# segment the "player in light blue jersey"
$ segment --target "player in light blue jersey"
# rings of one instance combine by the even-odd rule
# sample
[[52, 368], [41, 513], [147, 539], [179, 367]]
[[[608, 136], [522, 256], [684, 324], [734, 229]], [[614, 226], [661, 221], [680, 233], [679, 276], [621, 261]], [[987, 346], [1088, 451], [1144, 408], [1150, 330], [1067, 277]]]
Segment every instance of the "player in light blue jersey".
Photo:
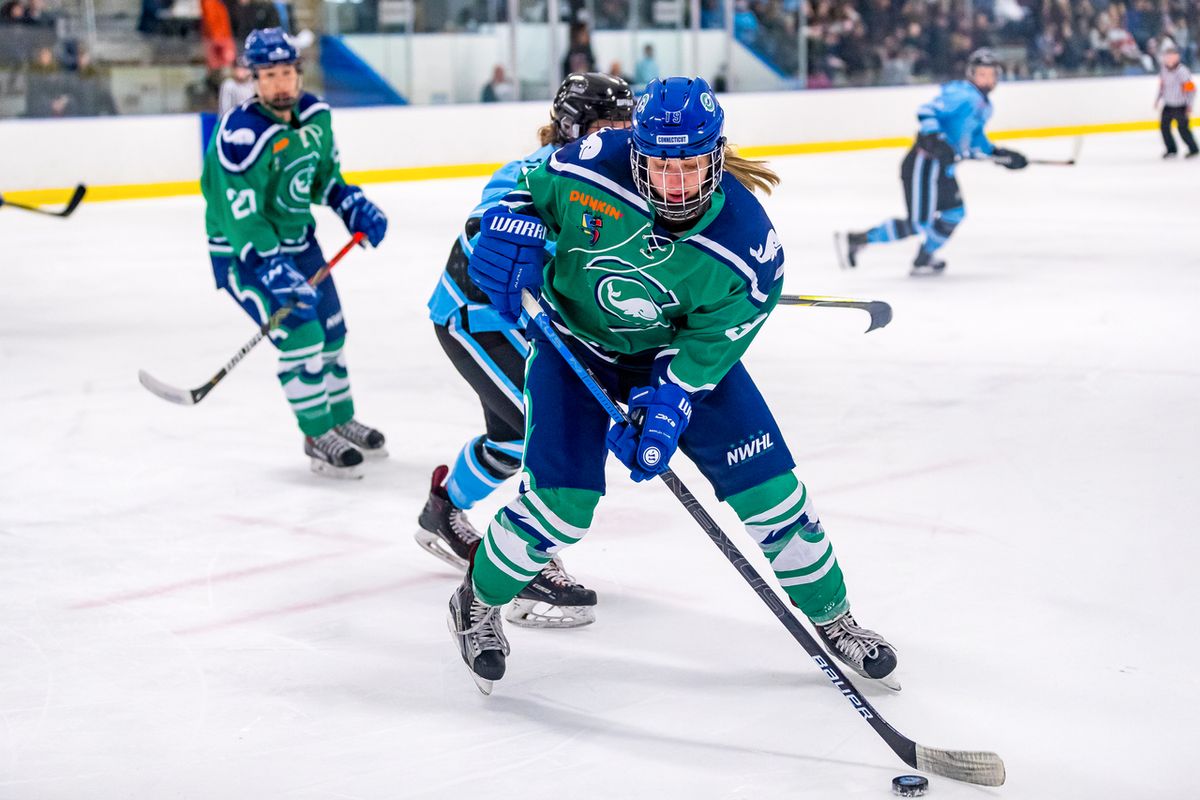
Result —
[[989, 96], [999, 77], [1000, 64], [992, 51], [985, 48], [973, 52], [968, 60], [967, 79], [944, 83], [938, 96], [918, 109], [919, 130], [916, 141], [904, 159], [901, 171], [907, 209], [907, 218], [889, 220], [867, 231], [838, 235], [836, 244], [843, 267], [857, 267], [858, 253], [869, 244], [895, 241], [919, 234], [924, 238], [913, 264], [912, 275], [941, 274], [946, 263], [935, 255], [965, 217], [965, 210], [956, 176], [956, 161], [987, 158], [1009, 169], [1023, 169], [1029, 162], [1017, 151], [994, 147], [983, 131], [993, 111]]
[[[603, 128], [629, 128], [634, 96], [625, 80], [600, 73], [573, 73], [563, 81], [551, 106], [551, 121], [537, 132], [542, 146], [524, 158], [509, 163], [493, 175], [455, 243], [428, 307], [438, 340], [455, 367], [481, 398], [485, 432], [465, 443], [451, 467], [438, 466], [433, 473], [430, 495], [420, 517], [416, 539], [423, 549], [465, 571], [470, 550], [481, 538], [464, 513], [520, 470], [524, 446], [524, 373], [529, 348], [519, 329], [492, 307], [487, 295], [470, 280], [466, 271], [484, 212], [500, 204], [514, 190], [522, 174], [537, 167], [560, 147]], [[507, 617], [516, 624], [532, 627], [575, 627], [593, 622], [596, 595], [566, 574], [559, 559], [554, 559], [510, 606]], [[552, 256], [554, 243], [547, 242], [546, 249]]]

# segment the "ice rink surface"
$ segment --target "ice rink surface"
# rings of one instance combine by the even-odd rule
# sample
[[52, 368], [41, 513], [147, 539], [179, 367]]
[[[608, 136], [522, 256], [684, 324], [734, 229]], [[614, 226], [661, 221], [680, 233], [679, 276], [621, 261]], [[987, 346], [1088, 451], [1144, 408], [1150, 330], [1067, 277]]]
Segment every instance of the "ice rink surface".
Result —
[[[351, 331], [347, 349], [360, 418], [386, 431], [392, 456], [355, 483], [312, 476], [264, 346], [197, 408], [174, 407], [148, 394], [135, 379], [140, 367], [181, 386], [199, 385], [254, 332], [232, 301], [212, 289], [199, 198], [84, 205], [68, 222], [0, 211], [4, 288], [0, 303], [0, 406], [6, 429], [0, 476], [0, 798], [795, 798], [889, 797], [891, 777], [908, 771], [832, 688], [660, 484], [632, 484], [616, 466], [589, 538], [565, 554], [568, 568], [601, 594], [595, 626], [575, 631], [510, 630], [509, 673], [490, 698], [476, 691], [445, 628], [446, 602], [458, 577], [411, 540], [431, 473], [482, 428], [477, 401], [440, 352], [423, 307], [481, 179], [368, 186], [393, 226], [380, 252], [353, 252], [335, 272]], [[866, 336], [859, 311], [779, 307], [751, 348], [746, 363], [772, 404], [838, 553], [858, 618], [898, 646], [903, 693], [862, 689], [902, 733], [930, 746], [995, 750], [1007, 760], [1008, 785], [986, 790], [932, 777], [931, 798], [1119, 798], [1192, 796], [1198, 683], [1196, 486], [1200, 483], [1200, 346], [1194, 200], [1200, 163], [1161, 163], [1156, 133], [1090, 137], [1077, 168], [1033, 167], [1015, 174], [985, 163], [960, 167], [968, 217], [945, 252], [950, 267], [940, 279], [907, 278], [914, 241], [871, 249], [855, 273], [838, 272], [829, 240], [834, 229], [868, 226], [902, 211], [897, 150], [777, 159], [784, 186], [767, 204], [787, 254], [786, 292], [884, 298], [896, 309], [892, 326]], [[674, 466], [756, 565], [766, 565], [733, 516], [681, 457]], [[1066, 157], [1070, 139], [1015, 142], [1031, 156]], [[322, 211], [319, 231], [328, 255], [346, 239], [339, 221]], [[472, 515], [477, 524], [516, 491], [511, 483]]]

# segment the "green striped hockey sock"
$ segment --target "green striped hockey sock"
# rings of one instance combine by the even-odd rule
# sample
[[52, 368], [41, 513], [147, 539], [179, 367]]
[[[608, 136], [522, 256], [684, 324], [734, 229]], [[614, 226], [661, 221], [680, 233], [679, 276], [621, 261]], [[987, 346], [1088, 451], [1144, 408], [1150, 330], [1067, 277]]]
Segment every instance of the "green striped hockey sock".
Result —
[[346, 338], [342, 338], [325, 344], [321, 354], [325, 386], [328, 396], [332, 425], [342, 425], [354, 417], [354, 405], [350, 390], [350, 385], [343, 346]]
[[558, 550], [575, 543], [586, 533], [601, 495], [597, 492], [565, 488], [531, 490], [524, 493], [499, 511], [489, 526], [476, 553], [473, 569], [474, 593], [488, 605], [503, 605], [511, 600], [532, 581]]
[[727, 499], [772, 565], [773, 570], [782, 587], [798, 608], [816, 624], [826, 624], [847, 609], [846, 590], [842, 573], [824, 530], [808, 498], [806, 488], [790, 471]]
[[318, 322], [312, 320], [291, 331], [280, 329], [273, 335], [280, 351], [277, 375], [301, 430], [306, 436], [317, 437], [329, 431], [333, 426], [322, 356], [323, 334]]

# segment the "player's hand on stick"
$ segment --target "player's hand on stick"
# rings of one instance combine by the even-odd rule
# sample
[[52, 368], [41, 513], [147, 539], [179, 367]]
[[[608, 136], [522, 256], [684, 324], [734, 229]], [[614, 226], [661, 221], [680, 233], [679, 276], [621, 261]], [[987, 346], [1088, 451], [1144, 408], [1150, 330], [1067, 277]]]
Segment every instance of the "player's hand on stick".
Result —
[[496, 207], [485, 212], [481, 220], [480, 234], [469, 259], [468, 274], [472, 281], [487, 294], [492, 303], [505, 318], [515, 322], [521, 313], [521, 291], [527, 288], [536, 296], [543, 282], [545, 226], [538, 217], [510, 213], [506, 208]]
[[953, 164], [956, 159], [956, 153], [944, 137], [936, 133], [926, 133], [919, 136], [917, 142], [920, 149], [935, 159], [945, 164]]
[[349, 233], [363, 233], [373, 247], [377, 247], [385, 237], [388, 223], [387, 217], [377, 206], [367, 199], [358, 186], [346, 185], [335, 188], [330, 198], [330, 204], [342, 219]]
[[297, 269], [291, 256], [279, 254], [262, 261], [255, 269], [257, 275], [262, 284], [281, 304], [292, 307], [291, 316], [304, 321], [316, 319], [316, 308], [319, 297], [319, 291], [309, 283]]
[[646, 481], [665, 471], [691, 416], [691, 404], [687, 393], [676, 385], [668, 383], [657, 387], [641, 387], [632, 389], [628, 403], [629, 415], [635, 420], [642, 416], [640, 428], [635, 421], [614, 424], [607, 436], [608, 447], [630, 471], [634, 481]]
[[1024, 155], [1017, 151], [1003, 148], [996, 148], [993, 152], [993, 161], [998, 164], [1008, 169], [1017, 170], [1025, 168], [1029, 164], [1028, 160]]

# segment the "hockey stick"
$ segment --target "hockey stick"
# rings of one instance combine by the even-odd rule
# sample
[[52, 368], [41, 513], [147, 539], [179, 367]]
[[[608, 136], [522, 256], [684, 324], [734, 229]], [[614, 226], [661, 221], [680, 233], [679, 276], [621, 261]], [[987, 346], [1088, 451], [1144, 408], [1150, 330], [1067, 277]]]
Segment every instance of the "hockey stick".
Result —
[[[878, 712], [856, 689], [838, 666], [829, 658], [807, 630], [788, 609], [672, 470], [668, 469], [659, 475], [675, 496], [734, 567], [833, 684], [851, 703], [857, 712], [908, 766], [919, 770], [978, 785], [999, 786], [1006, 780], [1003, 761], [995, 753], [983, 751], [956, 751], [925, 747], [904, 736], [883, 719]], [[579, 361], [559, 336], [540, 302], [526, 290], [522, 292], [522, 307], [556, 350], [615, 422], [628, 422], [629, 418], [611, 398], [588, 368]]]
[[80, 183], [74, 191], [66, 206], [61, 211], [48, 211], [37, 206], [28, 205], [6, 200], [0, 195], [0, 207], [7, 206], [40, 214], [64, 218], [70, 216], [82, 201], [87, 191], [86, 185]]
[[[232, 358], [206, 383], [194, 389], [186, 390], [171, 386], [159, 380], [144, 370], [139, 370], [138, 377], [141, 384], [152, 393], [163, 399], [176, 404], [188, 406], [197, 404], [260, 342], [290, 314], [295, 306], [292, 304], [279, 309], [261, 326], [256, 334], [234, 354]], [[323, 281], [336, 264], [356, 245], [364, 239], [364, 233], [355, 233], [352, 239], [307, 282], [314, 287]]]
[[778, 302], [784, 305], [790, 305], [820, 307], [848, 308], [864, 310], [870, 315], [870, 324], [865, 332], [885, 327], [892, 319], [892, 310], [889, 304], [883, 301], [868, 301], [837, 297], [823, 296], [793, 295], [781, 295]]
[[1067, 159], [1041, 159], [1027, 158], [1027, 164], [1032, 165], [1046, 165], [1073, 166], [1077, 163], [1083, 144], [1083, 136], [1078, 136], [1075, 140], [1071, 158]]

